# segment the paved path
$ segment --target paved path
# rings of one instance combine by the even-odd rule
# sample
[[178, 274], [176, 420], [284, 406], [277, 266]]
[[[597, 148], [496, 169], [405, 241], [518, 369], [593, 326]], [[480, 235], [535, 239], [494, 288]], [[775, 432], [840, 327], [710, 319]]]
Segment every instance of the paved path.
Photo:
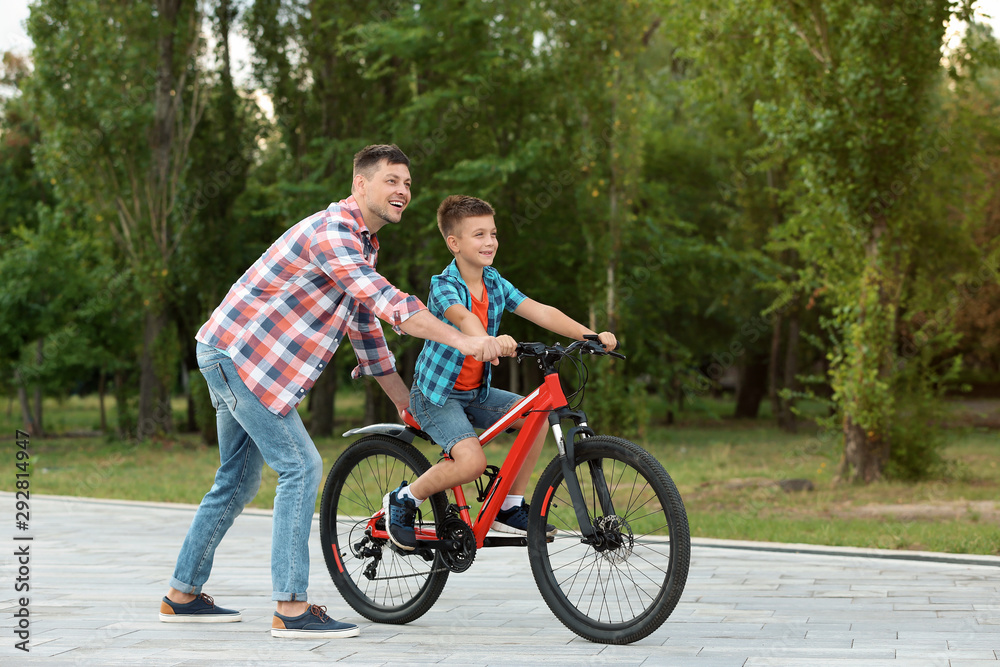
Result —
[[[690, 665], [702, 667], [788, 665], [855, 667], [1000, 667], [1000, 557], [959, 557], [957, 562], [887, 558], [895, 552], [819, 549], [820, 553], [798, 553], [777, 545], [696, 540], [687, 588], [675, 612], [655, 634], [631, 646], [607, 646], [583, 641], [563, 627], [547, 609], [533, 582], [523, 549], [484, 549], [469, 572], [452, 576], [435, 608], [407, 627], [372, 624], [359, 617], [340, 598], [326, 573], [314, 525], [311, 597], [339, 617], [362, 625], [360, 638], [335, 640], [280, 640], [269, 637], [272, 607], [268, 561], [271, 519], [268, 512], [249, 511], [239, 518], [219, 550], [208, 591], [221, 604], [243, 610], [244, 622], [214, 626], [159, 623], [157, 608], [194, 509], [190, 506], [43, 497], [32, 497], [30, 542], [16, 542], [13, 526], [4, 527], [0, 573], [0, 664], [110, 665], [302, 664], [401, 665], [418, 664], [477, 665]], [[30, 655], [15, 649], [13, 587], [18, 574], [13, 551], [30, 543]], [[0, 492], [0, 504], [13, 524], [14, 497]]]

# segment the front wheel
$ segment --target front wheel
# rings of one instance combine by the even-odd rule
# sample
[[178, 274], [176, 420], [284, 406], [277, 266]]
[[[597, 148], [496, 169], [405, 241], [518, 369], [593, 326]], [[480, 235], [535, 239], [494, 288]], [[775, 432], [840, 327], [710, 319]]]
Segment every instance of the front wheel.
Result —
[[[575, 507], [567, 489], [560, 459], [554, 459], [541, 475], [532, 500], [528, 530], [528, 546], [532, 571], [541, 594], [552, 612], [571, 630], [590, 641], [623, 645], [642, 639], [659, 628], [677, 605], [687, 579], [690, 559], [690, 536], [686, 513], [676, 486], [661, 464], [646, 451], [625, 439], [596, 435], [576, 443], [574, 466], [584, 498], [583, 508], [598, 537], [593, 544], [583, 542]], [[554, 539], [546, 541], [545, 524], [554, 525], [558, 531]]]
[[[348, 604], [364, 617], [376, 622], [401, 624], [410, 622], [424, 614], [440, 596], [449, 574], [440, 554], [435, 552], [426, 559], [417, 553], [402, 555], [385, 539], [374, 538], [366, 533], [369, 519], [382, 509], [383, 497], [405, 480], [411, 482], [430, 467], [426, 457], [411, 445], [390, 436], [373, 435], [358, 440], [340, 456], [328, 475], [321, 501], [320, 520], [322, 547], [328, 570], [334, 583]], [[439, 492], [420, 505], [418, 518], [424, 525], [433, 526], [446, 514], [445, 494]]]

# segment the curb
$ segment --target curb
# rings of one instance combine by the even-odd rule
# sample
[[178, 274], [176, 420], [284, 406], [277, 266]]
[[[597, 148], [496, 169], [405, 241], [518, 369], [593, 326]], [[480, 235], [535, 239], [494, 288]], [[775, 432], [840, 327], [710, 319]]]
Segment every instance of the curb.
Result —
[[862, 558], [874, 558], [968, 565], [977, 565], [991, 567], [1000, 567], [1000, 557], [996, 556], [972, 554], [954, 554], [943, 552], [911, 551], [835, 546], [744, 541], [709, 538], [691, 538], [692, 546], [707, 548], [765, 552], [788, 553], [800, 553], [804, 554]]

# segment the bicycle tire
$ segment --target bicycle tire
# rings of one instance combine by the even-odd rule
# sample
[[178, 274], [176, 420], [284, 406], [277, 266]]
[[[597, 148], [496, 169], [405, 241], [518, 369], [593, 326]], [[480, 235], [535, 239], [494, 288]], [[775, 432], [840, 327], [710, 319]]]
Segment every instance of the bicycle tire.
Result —
[[[320, 532], [326, 565], [334, 584], [350, 606], [367, 619], [378, 623], [405, 624], [422, 616], [436, 601], [444, 588], [449, 572], [436, 550], [430, 563], [416, 553], [401, 555], [385, 540], [368, 540], [365, 544], [368, 554], [361, 556], [355, 552], [355, 545], [365, 540], [364, 529], [370, 517], [381, 509], [384, 495], [397, 487], [401, 480], [412, 481], [431, 466], [426, 457], [410, 444], [389, 436], [371, 435], [358, 440], [342, 453], [328, 475], [322, 496], [320, 511]], [[446, 515], [446, 495], [439, 492], [421, 504], [418, 519], [433, 526]], [[375, 562], [375, 579], [369, 579], [364, 573]]]
[[[547, 606], [567, 628], [590, 641], [612, 644], [629, 644], [647, 636], [659, 628], [676, 607], [686, 583], [690, 562], [690, 535], [686, 512], [675, 484], [660, 463], [642, 448], [624, 439], [607, 436], [593, 436], [576, 443], [574, 464], [590, 519], [616, 545], [602, 551], [581, 541], [582, 536], [573, 503], [565, 486], [560, 458], [554, 459], [540, 476], [529, 513], [528, 546], [533, 577]], [[603, 515], [593, 481], [602, 472], [614, 507], [614, 516]], [[546, 542], [545, 523], [554, 525], [558, 531], [552, 542]]]

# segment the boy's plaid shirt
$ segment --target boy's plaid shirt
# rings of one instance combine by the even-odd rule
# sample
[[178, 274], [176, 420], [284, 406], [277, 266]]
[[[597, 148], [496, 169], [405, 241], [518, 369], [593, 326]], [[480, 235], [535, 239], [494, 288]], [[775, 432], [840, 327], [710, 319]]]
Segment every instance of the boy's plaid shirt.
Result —
[[[436, 405], [443, 406], [451, 392], [460, 373], [465, 357], [455, 348], [427, 339], [416, 363], [414, 382], [422, 394]], [[431, 279], [428, 306], [430, 312], [444, 322], [449, 322], [444, 315], [445, 311], [454, 304], [462, 305], [471, 311], [471, 301], [468, 288], [453, 260], [445, 270]], [[483, 273], [483, 280], [488, 294], [488, 336], [498, 335], [501, 316], [505, 309], [513, 312], [527, 297], [490, 266], [486, 266]], [[478, 399], [481, 403], [488, 395], [492, 369], [491, 363], [485, 363], [483, 379]]]
[[272, 413], [285, 416], [299, 403], [324, 370], [346, 332], [360, 361], [352, 376], [388, 374], [395, 371], [395, 359], [386, 344], [378, 318], [384, 319], [400, 334], [399, 324], [426, 307], [415, 297], [399, 291], [375, 271], [379, 245], [377, 238], [369, 233], [353, 195], [305, 219], [288, 229], [242, 276], [197, 334], [197, 340], [230, 353], [244, 383]]

